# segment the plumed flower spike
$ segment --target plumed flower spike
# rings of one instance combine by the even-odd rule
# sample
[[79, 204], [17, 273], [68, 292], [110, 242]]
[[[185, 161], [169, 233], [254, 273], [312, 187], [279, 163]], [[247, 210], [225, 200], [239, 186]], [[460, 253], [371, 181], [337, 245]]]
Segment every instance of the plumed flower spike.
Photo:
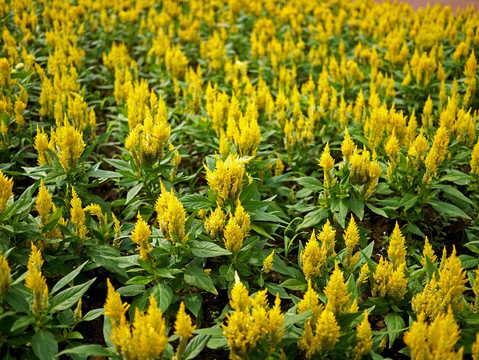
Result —
[[187, 339], [193, 336], [193, 332], [196, 327], [192, 323], [191, 317], [185, 312], [185, 307], [184, 302], [181, 302], [179, 310], [177, 314], [177, 315], [175, 323], [175, 334], [179, 335], [179, 336]]
[[144, 261], [148, 261], [148, 256], [152, 249], [151, 245], [149, 243], [149, 238], [151, 234], [150, 227], [143, 219], [139, 212], [137, 216], [137, 221], [134, 229], [131, 234], [132, 236], [132, 241], [136, 244], [139, 250], [140, 254], [140, 259]]
[[32, 291], [33, 295], [33, 313], [37, 318], [43, 310], [47, 307], [48, 303], [48, 289], [45, 278], [42, 274], [41, 269], [44, 261], [42, 258], [40, 250], [32, 243], [31, 248], [32, 249], [29, 257], [27, 269], [28, 271], [27, 275], [25, 279], [25, 285], [28, 289]]
[[182, 359], [189, 338], [193, 337], [193, 332], [196, 327], [192, 323], [191, 317], [185, 312], [185, 307], [184, 302], [181, 302], [179, 310], [176, 317], [175, 326], [175, 334], [179, 335], [180, 339], [175, 355], [175, 359]]
[[373, 343], [372, 338], [371, 326], [368, 320], [368, 315], [366, 309], [364, 312], [364, 318], [362, 322], [358, 325], [357, 330], [357, 337], [358, 341], [355, 348], [355, 359], [358, 360], [364, 355], [365, 355], [369, 352], [371, 348]]
[[216, 155], [216, 165], [214, 171], [209, 170], [206, 166], [206, 179], [211, 189], [218, 197], [219, 204], [221, 205], [230, 199], [237, 199], [241, 192], [243, 185], [243, 180], [245, 173], [244, 165], [250, 159], [240, 158], [236, 155], [229, 155], [225, 161], [222, 160]]
[[314, 279], [320, 277], [321, 273], [321, 269], [326, 260], [325, 248], [323, 247], [320, 248], [314, 231], [314, 229], [309, 241], [307, 242], [305, 247], [301, 253], [301, 257], [302, 269], [305, 276], [306, 280]]
[[0, 304], [6, 296], [9, 291], [11, 282], [10, 275], [10, 268], [6, 259], [0, 251]]
[[349, 160], [352, 155], [353, 154], [356, 147], [356, 146], [351, 138], [347, 128], [345, 128], [345, 133], [344, 138], [341, 144], [341, 149], [343, 157], [345, 163], [349, 163]]
[[244, 233], [241, 228], [236, 219], [232, 217], [230, 217], [224, 231], [224, 242], [226, 249], [232, 253], [235, 259], [243, 244], [244, 237]]
[[347, 289], [346, 284], [344, 280], [342, 271], [339, 268], [337, 262], [335, 262], [335, 268], [331, 276], [327, 286], [325, 287], [324, 292], [327, 298], [326, 310], [330, 311], [337, 316], [343, 314], [349, 310], [350, 295], [352, 294], [347, 293]]
[[4, 175], [2, 171], [0, 169], [0, 213], [2, 213], [6, 210], [7, 206], [7, 203], [9, 199], [12, 195], [13, 183], [13, 179], [8, 177]]
[[41, 179], [40, 189], [39, 190], [36, 201], [36, 209], [40, 216], [41, 222], [41, 226], [45, 225], [48, 221], [48, 217], [50, 214], [52, 207], [52, 197], [49, 193], [44, 184], [43, 179]]
[[407, 251], [405, 245], [405, 239], [400, 230], [398, 223], [396, 221], [395, 227], [392, 233], [388, 249], [388, 255], [390, 260], [393, 265], [394, 269], [398, 268], [399, 264], [400, 265], [406, 262], [405, 261]]
[[128, 303], [122, 303], [120, 295], [115, 290], [109, 279], [107, 279], [107, 285], [108, 291], [106, 301], [104, 305], [104, 314], [110, 318], [112, 325], [116, 327], [122, 324], [126, 323], [126, 319], [125, 314], [129, 307]]
[[[322, 312], [317, 321], [316, 324], [312, 324], [310, 319], [306, 323], [302, 339], [298, 343], [299, 349], [304, 352], [307, 359], [314, 358], [318, 353], [332, 351], [339, 339], [340, 332], [340, 328], [334, 315], [332, 312], [327, 309]], [[313, 326], [315, 330], [313, 334]]]
[[308, 288], [302, 299], [299, 301], [297, 309], [298, 313], [302, 313], [306, 311], [311, 309], [313, 312], [311, 319], [314, 324], [321, 313], [324, 309], [324, 305], [319, 302], [319, 296], [313, 288], [311, 284], [311, 279], [308, 282]]
[[172, 188], [170, 192], [167, 192], [162, 182], [161, 185], [161, 194], [155, 205], [155, 210], [157, 211], [160, 228], [166, 240], [171, 242], [174, 244], [178, 239], [183, 245], [187, 242], [189, 234], [185, 234], [186, 213], [182, 204], [176, 197]]
[[324, 181], [325, 187], [329, 187], [331, 183], [332, 176], [331, 175], [331, 170], [333, 169], [334, 165], [334, 160], [331, 155], [330, 153], [329, 142], [325, 146], [318, 165], [323, 168], [324, 176]]
[[273, 266], [274, 249], [265, 259], [263, 262], [263, 266], [261, 271], [266, 274], [270, 272], [272, 270]]
[[65, 172], [72, 172], [76, 168], [77, 162], [85, 148], [85, 144], [83, 140], [83, 134], [72, 126], [66, 121], [63, 126], [58, 127], [54, 134], [54, 142], [59, 151], [58, 158]]
[[218, 207], [206, 218], [204, 223], [205, 229], [208, 235], [213, 239], [219, 238], [222, 236], [226, 223], [227, 215], [225, 214], [220, 206], [216, 206]]
[[251, 300], [249, 297], [248, 291], [244, 285], [240, 280], [239, 282], [239, 277], [237, 277], [237, 273], [234, 274], [237, 278], [233, 287], [231, 291], [231, 297], [230, 304], [232, 309], [238, 311], [246, 311], [250, 306]]
[[351, 215], [351, 219], [346, 230], [344, 234], [344, 239], [347, 250], [344, 260], [344, 266], [348, 271], [352, 271], [356, 265], [359, 259], [359, 253], [353, 254], [355, 248], [359, 241], [359, 230], [355, 222], [353, 214]]
[[412, 359], [463, 359], [463, 347], [456, 351], [455, 346], [460, 337], [460, 329], [455, 321], [451, 308], [445, 313], [441, 313], [429, 325], [425, 320], [425, 316], [421, 313], [418, 318], [404, 335], [404, 342], [410, 349]]

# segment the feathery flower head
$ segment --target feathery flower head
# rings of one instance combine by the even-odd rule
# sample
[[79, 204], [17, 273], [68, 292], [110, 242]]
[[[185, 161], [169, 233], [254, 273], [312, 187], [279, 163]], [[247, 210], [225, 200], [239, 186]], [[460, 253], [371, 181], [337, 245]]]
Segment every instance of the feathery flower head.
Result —
[[2, 171], [0, 169], [0, 213], [4, 212], [5, 211], [7, 207], [7, 203], [13, 193], [12, 191], [13, 187], [13, 179], [8, 177], [4, 175]]
[[348, 294], [346, 284], [344, 280], [343, 274], [344, 273], [340, 270], [336, 260], [335, 264], [335, 268], [324, 291], [327, 298], [326, 310], [328, 310], [336, 315], [340, 315], [348, 311], [349, 309], [350, 298], [351, 294]]
[[150, 226], [145, 222], [138, 211], [137, 219], [137, 223], [136, 221], [135, 226], [131, 234], [131, 238], [134, 243], [137, 244], [140, 254], [140, 259], [144, 261], [148, 261], [148, 256], [152, 249], [151, 245], [149, 243], [149, 238], [151, 234]]
[[222, 236], [225, 227], [227, 216], [223, 211], [219, 205], [218, 205], [214, 211], [206, 218], [204, 223], [205, 229], [207, 233], [212, 239], [219, 238]]
[[186, 314], [184, 302], [181, 302], [180, 307], [178, 311], [175, 323], [175, 334], [179, 335], [179, 336], [187, 339], [193, 336], [193, 332], [196, 327], [192, 323], [191, 317], [187, 314]]
[[10, 277], [10, 268], [6, 259], [0, 251], [0, 302], [3, 300], [9, 291], [10, 287], [11, 280]]
[[185, 234], [186, 213], [182, 204], [176, 197], [172, 188], [170, 192], [167, 192], [162, 182], [161, 184], [161, 194], [156, 203], [155, 206], [158, 216], [157, 216], [161, 231], [166, 240], [175, 243], [178, 239], [181, 243], [185, 244], [188, 239], [188, 234]]
[[395, 269], [400, 265], [405, 262], [405, 259], [407, 252], [405, 245], [405, 239], [400, 230], [398, 223], [396, 221], [395, 227], [392, 233], [388, 249], [388, 254], [389, 258]]
[[219, 198], [218, 200], [221, 205], [230, 199], [237, 199], [241, 192], [243, 185], [243, 178], [245, 174], [244, 164], [250, 159], [240, 158], [236, 155], [231, 155], [231, 153], [225, 161], [222, 160], [216, 155], [216, 165], [214, 171], [209, 170], [206, 166], [206, 179], [211, 189]]

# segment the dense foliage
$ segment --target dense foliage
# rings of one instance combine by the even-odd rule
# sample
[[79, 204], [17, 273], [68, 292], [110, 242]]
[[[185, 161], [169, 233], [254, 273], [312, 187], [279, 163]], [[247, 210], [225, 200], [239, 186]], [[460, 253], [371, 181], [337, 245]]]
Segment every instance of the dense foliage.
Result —
[[4, 359], [36, 359], [106, 357], [114, 359], [201, 358], [259, 359], [382, 358], [448, 359], [479, 356], [479, 165], [477, 69], [479, 42], [479, 15], [471, 8], [453, 13], [450, 7], [433, 6], [415, 12], [407, 5], [367, 1], [247, 0], [32, 0], [1, 1], [0, 102], [0, 353]]

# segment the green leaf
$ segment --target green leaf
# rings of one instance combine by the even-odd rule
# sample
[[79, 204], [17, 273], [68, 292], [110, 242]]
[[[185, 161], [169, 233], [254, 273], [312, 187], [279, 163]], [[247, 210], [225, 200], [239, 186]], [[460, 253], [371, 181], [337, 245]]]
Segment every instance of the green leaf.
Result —
[[455, 205], [444, 202], [437, 199], [431, 199], [427, 202], [432, 205], [433, 209], [442, 214], [454, 217], [460, 217], [468, 219], [470, 219], [469, 215], [468, 215], [463, 211], [457, 207]]
[[212, 208], [215, 204], [202, 195], [200, 194], [190, 194], [181, 198], [181, 202], [185, 208], [190, 209], [208, 209]]
[[184, 353], [184, 359], [187, 360], [193, 359], [200, 354], [207, 344], [211, 336], [202, 334], [196, 336], [191, 340], [190, 341], [187, 346]]
[[104, 309], [102, 308], [98, 309], [96, 309], [90, 310], [84, 317], [83, 315], [82, 321], [90, 321], [94, 320], [103, 314]]
[[350, 197], [349, 202], [349, 209], [360, 219], [358, 220], [362, 220], [364, 216], [364, 204], [354, 192]]
[[92, 356], [107, 357], [114, 356], [115, 352], [113, 349], [105, 348], [103, 346], [95, 344], [89, 344], [87, 345], [82, 345], [78, 346], [68, 349], [66, 349], [58, 354], [58, 356], [65, 355], [77, 355]]
[[61, 279], [55, 285], [52, 289], [51, 292], [52, 296], [54, 294], [61, 289], [70, 282], [80, 273], [83, 268], [89, 261], [86, 261]]
[[66, 310], [77, 304], [78, 300], [83, 296], [90, 286], [96, 279], [95, 277], [89, 281], [83, 284], [72, 287], [62, 291], [53, 297], [50, 308], [50, 312]]
[[301, 185], [308, 189], [314, 191], [312, 192], [317, 192], [324, 189], [324, 185], [317, 179], [313, 177], [302, 177], [295, 180]]
[[414, 206], [416, 203], [419, 197], [416, 195], [411, 194], [407, 194], [403, 197], [402, 197], [398, 205], [398, 207], [404, 207], [405, 210], [407, 210]]
[[143, 187], [143, 182], [141, 182], [139, 183], [128, 191], [126, 199], [125, 205], [128, 205], [131, 200], [136, 197], [136, 195], [140, 192]]
[[391, 348], [395, 341], [399, 336], [402, 330], [406, 327], [404, 319], [400, 316], [400, 314], [392, 312], [385, 316], [385, 322], [387, 326], [389, 335], [389, 348]]
[[191, 267], [193, 268], [186, 269], [184, 274], [184, 278], [186, 282], [190, 285], [194, 286], [212, 293], [216, 295], [218, 294], [213, 282], [211, 278], [206, 274], [202, 268], [198, 267]]
[[348, 211], [348, 203], [347, 199], [340, 199], [339, 204], [339, 213], [335, 213], [335, 215], [334, 215], [340, 225], [344, 230], [346, 226], [346, 218]]
[[479, 260], [477, 257], [464, 254], [458, 256], [462, 263], [462, 267], [465, 269], [468, 269], [476, 267], [478, 264], [479, 266]]
[[291, 290], [300, 291], [304, 291], [307, 289], [307, 285], [304, 281], [297, 279], [291, 278], [284, 281], [284, 282], [280, 284], [280, 286]]
[[225, 249], [214, 243], [205, 241], [192, 241], [189, 242], [191, 250], [194, 256], [203, 258], [223, 256], [224, 255], [231, 255], [231, 252]]
[[88, 172], [86, 175], [89, 177], [104, 179], [120, 178], [121, 177], [119, 173], [112, 171], [97, 169], [98, 170], [93, 170]]
[[366, 203], [366, 206], [372, 211], [377, 214], [386, 218], [388, 218], [388, 217], [385, 211], [372, 205], [368, 203]]
[[155, 297], [156, 300], [160, 309], [163, 313], [167, 311], [173, 299], [173, 292], [170, 286], [160, 283], [152, 289], [152, 292]]
[[300, 229], [310, 228], [315, 226], [322, 221], [328, 217], [329, 210], [326, 208], [319, 208], [307, 214], [304, 219], [302, 223], [298, 226], [297, 231], [302, 230]]
[[145, 291], [145, 286], [140, 284], [135, 284], [133, 285], [128, 285], [117, 289], [116, 292], [117, 292], [122, 296], [128, 297], [137, 295]]
[[35, 354], [40, 360], [54, 360], [58, 352], [58, 345], [53, 334], [51, 332], [44, 330], [39, 330], [32, 338], [32, 347]]

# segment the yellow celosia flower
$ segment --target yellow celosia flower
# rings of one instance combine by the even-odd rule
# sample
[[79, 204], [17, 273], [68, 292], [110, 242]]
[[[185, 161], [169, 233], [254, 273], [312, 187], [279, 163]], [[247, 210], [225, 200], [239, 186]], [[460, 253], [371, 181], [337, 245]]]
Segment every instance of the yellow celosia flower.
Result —
[[235, 208], [234, 218], [237, 224], [240, 226], [245, 238], [248, 234], [250, 229], [250, 214], [246, 213], [240, 201], [238, 200], [236, 204], [236, 210]]
[[85, 215], [85, 211], [82, 207], [82, 203], [76, 192], [74, 188], [72, 188], [72, 195], [70, 215], [72, 224], [75, 225], [74, 234], [79, 237], [78, 246], [82, 245], [88, 232], [88, 230], [85, 224], [86, 217]]
[[[340, 328], [333, 313], [326, 309], [321, 314], [315, 324], [312, 324], [311, 320], [308, 320], [305, 324], [304, 332], [302, 338], [298, 343], [299, 349], [304, 352], [307, 359], [311, 359], [321, 352], [327, 352], [333, 349], [336, 343], [338, 342], [340, 333]], [[315, 329], [314, 334], [313, 332], [312, 325], [314, 325]]]
[[144, 261], [148, 261], [148, 256], [152, 249], [151, 245], [149, 243], [149, 238], [151, 234], [150, 226], [143, 220], [142, 216], [138, 212], [137, 218], [137, 222], [135, 223], [135, 227], [131, 233], [132, 237], [131, 238], [134, 243], [137, 244], [140, 254], [140, 259]]
[[475, 360], [479, 360], [479, 333], [476, 334], [476, 339], [472, 346], [472, 359]]
[[428, 324], [425, 320], [425, 315], [421, 313], [418, 318], [404, 335], [404, 342], [410, 348], [412, 359], [463, 359], [463, 347], [456, 351], [455, 346], [460, 337], [460, 331], [459, 327], [455, 321], [452, 311], [448, 309], [448, 312], [439, 314], [432, 323]]
[[405, 262], [405, 259], [407, 252], [405, 245], [405, 239], [400, 230], [398, 223], [396, 221], [395, 227], [391, 235], [388, 250], [388, 256], [392, 264], [394, 269], [395, 269]]
[[335, 240], [336, 230], [334, 230], [329, 221], [330, 220], [326, 220], [326, 222], [317, 236], [317, 240], [321, 243], [321, 247], [325, 254], [326, 258], [331, 256], [335, 256]]
[[175, 334], [179, 335], [180, 338], [176, 353], [175, 354], [175, 359], [182, 359], [189, 338], [193, 336], [193, 332], [196, 327], [192, 323], [191, 317], [185, 312], [185, 307], [184, 302], [181, 302], [180, 307], [177, 314], [175, 324]]
[[226, 224], [226, 220], [227, 216], [222, 210], [220, 206], [216, 206], [218, 207], [205, 219], [204, 226], [207, 233], [212, 239], [221, 238]]
[[356, 146], [351, 138], [347, 128], [345, 128], [345, 133], [344, 138], [341, 144], [341, 149], [344, 161], [348, 163], [350, 158], [354, 152], [356, 148]]
[[355, 246], [359, 243], [359, 230], [355, 222], [353, 214], [351, 215], [351, 219], [345, 232], [343, 236], [347, 250], [344, 260], [344, 266], [348, 271], [352, 271], [356, 265], [359, 259], [359, 253], [353, 254]]
[[77, 162], [83, 152], [85, 145], [82, 137], [82, 133], [66, 122], [64, 125], [57, 128], [54, 134], [54, 140], [55, 144], [59, 150], [58, 158], [62, 166], [66, 172], [71, 172], [76, 168]]
[[373, 279], [374, 281], [372, 291], [372, 296], [379, 296], [384, 298], [389, 296], [396, 300], [401, 300], [407, 291], [407, 279], [404, 274], [405, 262], [401, 264], [395, 269], [392, 263], [381, 257], [378, 265], [373, 275]]
[[6, 259], [0, 251], [0, 303], [1, 303], [8, 293], [10, 288], [11, 281], [10, 276], [10, 268]]
[[168, 241], [175, 243], [178, 239], [183, 245], [187, 242], [189, 234], [185, 234], [186, 213], [182, 204], [176, 197], [172, 188], [170, 192], [167, 192], [162, 182], [161, 184], [161, 194], [156, 202], [155, 206], [158, 216], [157, 216], [160, 227], [164, 237]]
[[334, 160], [330, 154], [329, 143], [329, 141], [325, 146], [318, 165], [322, 167], [324, 172], [326, 173], [330, 171], [331, 171], [334, 166]]
[[159, 358], [165, 350], [167, 346], [168, 338], [166, 335], [166, 330], [165, 321], [161, 312], [153, 295], [151, 293], [149, 306], [146, 313], [140, 313], [137, 307], [135, 310], [135, 316], [132, 326], [126, 322], [125, 315], [118, 325], [112, 322], [112, 330], [111, 339], [117, 352], [122, 355], [123, 359], [128, 360], [153, 359]]
[[243, 185], [243, 178], [245, 173], [244, 166], [247, 161], [243, 158], [239, 158], [235, 155], [229, 155], [227, 159], [223, 161], [216, 155], [216, 165], [214, 171], [209, 170], [206, 166], [206, 179], [211, 189], [219, 198], [218, 200], [220, 205], [229, 199], [237, 199], [241, 192]]
[[434, 274], [432, 279], [427, 283], [422, 292], [418, 293], [412, 300], [412, 308], [417, 314], [424, 313], [427, 318], [432, 320], [439, 314], [445, 312], [450, 306], [454, 312], [461, 309], [460, 299], [465, 289], [464, 285], [467, 281], [462, 265], [461, 261], [456, 255], [455, 247], [450, 256], [442, 261], [439, 271], [439, 279]]
[[115, 290], [108, 277], [107, 282], [107, 289], [108, 287], [107, 297], [104, 306], [104, 315], [109, 317], [113, 327], [117, 327], [121, 324], [126, 323], [126, 319], [125, 314], [129, 307], [129, 303], [122, 303], [120, 295]]
[[268, 332], [268, 344], [270, 353], [274, 352], [275, 348], [281, 341], [284, 334], [284, 315], [281, 310], [281, 301], [278, 294], [275, 299], [274, 306], [268, 312], [268, 322], [267, 326]]
[[47, 152], [48, 147], [49, 149], [49, 139], [43, 128], [39, 129], [38, 124], [37, 126], [37, 135], [35, 136], [34, 147], [37, 150], [38, 154], [38, 165], [42, 165], [48, 162], [49, 163], [51, 162], [51, 158]]
[[273, 262], [274, 250], [273, 250], [270, 255], [267, 256], [263, 262], [263, 266], [261, 271], [266, 274], [270, 272], [272, 270], [273, 266]]
[[275, 165], [274, 174], [275, 176], [279, 176], [283, 173], [284, 169], [284, 164], [281, 159], [280, 155], [278, 153], [277, 158]]
[[371, 326], [368, 320], [368, 315], [366, 309], [364, 312], [364, 318], [362, 322], [358, 325], [357, 329], [357, 337], [358, 341], [355, 348], [355, 359], [360, 359], [362, 356], [367, 354], [371, 348], [373, 343], [372, 339]]
[[31, 247], [32, 250], [29, 257], [27, 269], [28, 271], [27, 275], [25, 279], [25, 286], [33, 292], [33, 313], [37, 318], [43, 310], [47, 307], [48, 303], [48, 289], [45, 277], [42, 275], [41, 268], [44, 262], [42, 258], [40, 251], [32, 242]]
[[308, 282], [308, 288], [303, 297], [297, 305], [297, 309], [298, 313], [302, 313], [306, 311], [311, 309], [313, 312], [311, 320], [314, 325], [319, 316], [324, 309], [324, 305], [319, 302], [319, 296], [313, 288], [311, 284], [311, 279]]
[[235, 259], [237, 254], [240, 250], [243, 244], [244, 237], [245, 237], [244, 233], [241, 228], [241, 227], [237, 222], [236, 218], [230, 217], [224, 231], [224, 241], [226, 249], [232, 253]]
[[[408, 150], [408, 156], [412, 157], [413, 166], [416, 170], [419, 168], [420, 164], [424, 159], [424, 154], [428, 149], [428, 144], [427, 140], [423, 134], [423, 130], [421, 129], [419, 134], [416, 137]], [[410, 160], [408, 157], [408, 165]]]
[[78, 301], [77, 305], [74, 312], [74, 320], [75, 324], [77, 324], [81, 321], [82, 317], [82, 299], [81, 297]]
[[36, 203], [36, 209], [40, 216], [41, 221], [40, 226], [44, 226], [48, 221], [48, 217], [50, 214], [52, 207], [52, 197], [49, 193], [44, 184], [43, 179], [41, 179], [41, 183], [39, 191], [37, 196]]
[[274, 352], [277, 345], [282, 340], [283, 332], [284, 316], [281, 312], [279, 299], [278, 296], [272, 309], [268, 310], [268, 303], [266, 294], [267, 290], [261, 291], [256, 294], [254, 298], [249, 297], [247, 290], [240, 281], [236, 272], [235, 274], [235, 284], [231, 292], [231, 297], [230, 304], [234, 312], [226, 315], [226, 324], [222, 324], [223, 333], [227, 339], [230, 350], [230, 359], [235, 360], [244, 359], [254, 348], [262, 338], [268, 335], [268, 344], [270, 352]]
[[175, 323], [175, 334], [179, 335], [181, 337], [188, 339], [193, 336], [193, 330], [197, 327], [192, 324], [192, 322], [191, 318], [185, 311], [185, 307], [184, 302], [181, 302], [180, 307], [178, 311]]
[[254, 156], [261, 141], [261, 134], [258, 123], [258, 111], [255, 102], [248, 102], [245, 115], [239, 118], [237, 123], [234, 118], [230, 116], [228, 119], [227, 134], [228, 138], [232, 141], [241, 156]]
[[13, 179], [8, 177], [4, 175], [2, 171], [0, 169], [0, 213], [4, 212], [5, 211], [7, 207], [7, 203], [13, 193], [12, 191], [13, 187]]
[[151, 112], [147, 109], [143, 123], [140, 123], [133, 128], [125, 141], [125, 146], [130, 152], [137, 167], [150, 166], [163, 158], [164, 148], [170, 136], [171, 128], [166, 119], [159, 110], [155, 119], [152, 118]]
[[426, 258], [430, 258], [428, 259], [433, 263], [435, 262], [437, 258], [435, 254], [434, 255], [434, 251], [428, 240], [428, 238], [426, 235], [424, 245], [423, 252], [421, 260], [421, 263], [425, 269], [427, 263]]
[[331, 311], [336, 317], [344, 313], [348, 312], [349, 308], [350, 298], [351, 294], [347, 292], [346, 284], [343, 277], [343, 272], [339, 268], [337, 262], [335, 262], [335, 268], [324, 291], [327, 298], [326, 311]]
[[471, 153], [471, 159], [470, 163], [471, 169], [471, 174], [478, 176], [479, 176], [479, 140], [478, 140]]
[[326, 254], [324, 248], [320, 248], [315, 234], [314, 229], [309, 241], [307, 242], [305, 247], [301, 253], [301, 257], [302, 269], [305, 276], [306, 280], [309, 280], [317, 278], [321, 276], [321, 269], [326, 260]]
[[106, 227], [108, 219], [106, 214], [103, 214], [102, 210], [99, 204], [94, 204], [92, 203], [85, 208], [85, 211], [89, 211], [92, 216], [96, 216], [98, 218], [101, 227]]
[[331, 173], [330, 173], [334, 166], [334, 160], [330, 154], [329, 143], [329, 141], [325, 146], [318, 165], [322, 167], [323, 168], [324, 176], [324, 181], [325, 187], [329, 187], [331, 182]]

